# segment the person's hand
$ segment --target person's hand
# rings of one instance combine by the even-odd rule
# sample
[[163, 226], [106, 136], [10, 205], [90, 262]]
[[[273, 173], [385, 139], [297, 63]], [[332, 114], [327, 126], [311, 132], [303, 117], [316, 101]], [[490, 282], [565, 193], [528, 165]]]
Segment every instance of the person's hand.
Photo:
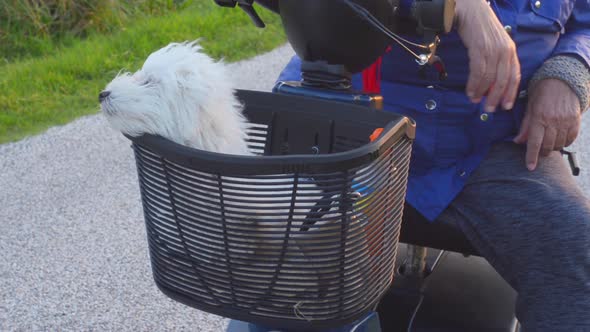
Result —
[[514, 42], [507, 33], [486, 1], [482, 0], [456, 0], [455, 19], [459, 35], [468, 51], [469, 61], [469, 76], [466, 88], [466, 93], [474, 103], [480, 102], [483, 96], [487, 95], [485, 108], [487, 112], [493, 112], [500, 103], [504, 109], [509, 110], [513, 107], [516, 97], [521, 77], [520, 66]]
[[526, 161], [527, 167], [531, 171], [535, 169], [538, 162], [539, 154], [545, 156], [552, 151], [560, 150], [574, 142], [580, 130], [581, 118], [580, 102], [574, 91], [565, 83], [557, 79], [545, 79], [536, 83], [530, 92], [527, 108], [519, 133], [514, 142], [520, 144], [527, 143]]

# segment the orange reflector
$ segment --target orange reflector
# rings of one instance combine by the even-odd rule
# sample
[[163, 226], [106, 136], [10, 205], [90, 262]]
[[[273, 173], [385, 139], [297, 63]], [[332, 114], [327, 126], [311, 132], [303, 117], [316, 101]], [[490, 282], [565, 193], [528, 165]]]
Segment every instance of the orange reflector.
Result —
[[373, 132], [370, 136], [370, 141], [372, 142], [376, 140], [381, 134], [383, 132], [384, 128], [378, 128], [373, 131]]

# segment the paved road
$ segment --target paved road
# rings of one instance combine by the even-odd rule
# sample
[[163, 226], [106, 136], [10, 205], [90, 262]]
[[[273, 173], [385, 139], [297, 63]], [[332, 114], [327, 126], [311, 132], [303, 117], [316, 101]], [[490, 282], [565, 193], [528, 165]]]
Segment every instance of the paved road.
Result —
[[[169, 300], [159, 292], [153, 282], [148, 258], [146, 238], [133, 158], [128, 141], [118, 133], [111, 129], [100, 114], [83, 118], [65, 126], [53, 128], [41, 135], [12, 144], [0, 145], [0, 331], [80, 331], [84, 330], [113, 331], [186, 331], [218, 332], [224, 329], [226, 321], [216, 316], [200, 312]], [[248, 61], [232, 64], [232, 71], [241, 89], [269, 90], [280, 71], [294, 52], [287, 46]]]
[[[41, 135], [11, 144], [0, 145], [0, 331], [80, 331], [84, 330], [143, 331], [187, 331], [220, 332], [227, 323], [224, 319], [189, 308], [171, 301], [158, 291], [152, 280], [134, 164], [128, 141], [109, 127], [101, 115], [84, 117], [66, 126], [53, 128]], [[290, 47], [282, 47], [268, 54], [232, 66], [239, 88], [266, 90], [271, 88], [275, 77], [292, 53]], [[586, 118], [583, 133], [576, 146], [580, 154], [580, 160], [590, 167], [590, 135], [585, 131], [590, 120]], [[584, 168], [580, 182], [586, 190], [590, 189], [589, 170]]]

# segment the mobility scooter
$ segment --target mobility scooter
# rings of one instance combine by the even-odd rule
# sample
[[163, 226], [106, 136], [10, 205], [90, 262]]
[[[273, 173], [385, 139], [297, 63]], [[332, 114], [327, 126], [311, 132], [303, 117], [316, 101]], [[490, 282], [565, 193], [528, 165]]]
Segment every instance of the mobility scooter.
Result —
[[[391, 111], [382, 111], [383, 101], [380, 95], [351, 90], [351, 76], [370, 66], [393, 42], [402, 45], [416, 59], [417, 75], [420, 68], [433, 67], [443, 80], [446, 74], [442, 60], [435, 55], [440, 35], [451, 31], [455, 1], [451, 0], [214, 0], [219, 6], [242, 8], [258, 27], [265, 27], [255, 8], [260, 5], [280, 15], [289, 41], [301, 59], [302, 80], [298, 82], [278, 82], [272, 93], [237, 91], [251, 125], [248, 141], [255, 156], [229, 156], [194, 150], [154, 136], [132, 137], [138, 172], [154, 278], [158, 287], [168, 296], [187, 305], [231, 319], [227, 332], [272, 332], [313, 331], [322, 332], [465, 331], [519, 331], [514, 312], [516, 294], [471, 245], [459, 230], [449, 225], [430, 223], [404, 201], [412, 141], [421, 124]], [[413, 32], [422, 42], [401, 38], [398, 32]]]

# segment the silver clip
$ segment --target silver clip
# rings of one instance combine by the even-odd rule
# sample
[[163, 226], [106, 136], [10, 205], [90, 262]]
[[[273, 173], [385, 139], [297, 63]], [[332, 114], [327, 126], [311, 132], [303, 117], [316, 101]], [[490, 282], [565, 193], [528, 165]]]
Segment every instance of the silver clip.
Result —
[[429, 63], [430, 56], [426, 54], [419, 54], [417, 59], [414, 60], [419, 64], [417, 65], [423, 66]]

